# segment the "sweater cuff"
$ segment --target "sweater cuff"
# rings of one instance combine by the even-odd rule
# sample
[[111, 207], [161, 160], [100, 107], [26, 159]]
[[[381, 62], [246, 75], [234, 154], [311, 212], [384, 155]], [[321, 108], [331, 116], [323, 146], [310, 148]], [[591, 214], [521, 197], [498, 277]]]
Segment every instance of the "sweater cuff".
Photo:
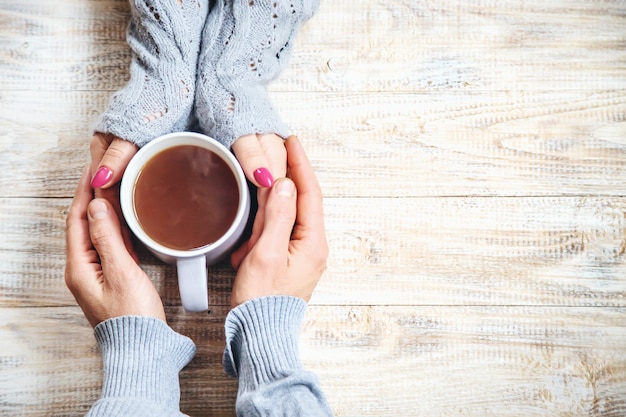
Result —
[[195, 354], [195, 345], [190, 339], [173, 331], [164, 321], [155, 318], [135, 316], [123, 316], [104, 321], [95, 327], [95, 336], [102, 353], [104, 369], [104, 380], [101, 398], [116, 398], [129, 397], [145, 399], [172, 409], [179, 410], [180, 392], [178, 375], [182, 368], [188, 364]]
[[285, 296], [267, 296], [248, 301], [231, 310], [227, 316], [225, 324], [226, 344], [223, 361], [224, 370], [230, 375], [239, 379], [241, 392], [252, 391], [260, 385], [281, 379], [302, 369], [299, 353], [298, 340], [307, 305], [305, 301], [297, 297]]

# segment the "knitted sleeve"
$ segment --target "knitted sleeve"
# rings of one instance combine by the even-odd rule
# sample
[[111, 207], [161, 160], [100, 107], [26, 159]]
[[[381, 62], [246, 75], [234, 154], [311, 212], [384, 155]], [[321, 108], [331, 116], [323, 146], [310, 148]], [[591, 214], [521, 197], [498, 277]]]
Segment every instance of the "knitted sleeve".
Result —
[[301, 324], [306, 310], [306, 304], [302, 299], [285, 296], [270, 296], [251, 300], [235, 308], [227, 316], [225, 325], [226, 345], [223, 364], [227, 373], [238, 378], [239, 384], [236, 406], [237, 416], [332, 416], [332, 412], [314, 374], [304, 370], [300, 361], [298, 342]]
[[201, 33], [208, 13], [208, 0], [130, 0], [131, 17], [127, 33], [127, 40], [132, 52], [132, 59], [130, 69], [130, 79], [122, 89], [113, 95], [109, 105], [95, 126], [95, 131], [114, 135], [142, 146], [152, 139], [167, 133], [185, 130], [190, 122], [194, 99], [197, 61], [199, 53]]
[[201, 130], [229, 147], [239, 136], [258, 133], [274, 133], [286, 138], [290, 132], [273, 107], [267, 91], [268, 84], [279, 76], [286, 66], [290, 56], [296, 35], [302, 24], [312, 17], [319, 5], [319, 0], [217, 0], [209, 14], [203, 35], [197, 74], [195, 111]]
[[91, 417], [104, 416], [168, 417], [184, 415], [179, 412], [180, 393], [179, 382], [179, 372], [191, 360], [195, 353], [195, 345], [190, 339], [175, 332], [163, 321], [153, 318], [133, 316], [124, 316], [102, 322], [95, 329], [95, 335], [102, 354], [104, 369], [104, 380], [101, 397], [92, 407], [87, 415]]

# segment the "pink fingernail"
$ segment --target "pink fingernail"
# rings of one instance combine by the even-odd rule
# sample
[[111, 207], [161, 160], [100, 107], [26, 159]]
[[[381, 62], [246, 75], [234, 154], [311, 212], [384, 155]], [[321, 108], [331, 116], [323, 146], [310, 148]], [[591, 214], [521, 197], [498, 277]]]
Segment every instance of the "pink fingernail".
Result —
[[254, 171], [254, 177], [257, 182], [263, 187], [269, 188], [273, 185], [274, 181], [274, 180], [271, 174], [267, 168], [260, 168]]
[[94, 188], [99, 188], [107, 184], [111, 179], [114, 173], [108, 168], [103, 166], [98, 169], [96, 173], [93, 177], [91, 181], [91, 186]]

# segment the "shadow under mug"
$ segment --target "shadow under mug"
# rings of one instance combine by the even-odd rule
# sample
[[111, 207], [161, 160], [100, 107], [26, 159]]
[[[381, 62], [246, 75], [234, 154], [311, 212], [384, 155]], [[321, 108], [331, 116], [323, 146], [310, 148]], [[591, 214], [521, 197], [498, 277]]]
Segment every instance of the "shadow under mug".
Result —
[[[244, 232], [250, 212], [250, 195], [245, 176], [238, 162], [230, 151], [214, 139], [202, 134], [191, 132], [177, 132], [158, 137], [142, 147], [134, 156], [129, 163], [122, 178], [120, 190], [120, 202], [123, 215], [131, 231], [157, 258], [169, 264], [177, 265], [177, 271], [180, 297], [185, 310], [195, 312], [208, 311], [208, 274], [207, 267], [218, 262], [233, 249]], [[137, 179], [143, 168], [152, 157], [169, 148], [185, 145], [200, 146], [219, 156], [231, 170], [235, 177], [239, 193], [238, 209], [234, 220], [229, 229], [216, 242], [189, 250], [180, 250], [169, 248], [153, 240], [140, 226], [134, 206], [134, 190]]]

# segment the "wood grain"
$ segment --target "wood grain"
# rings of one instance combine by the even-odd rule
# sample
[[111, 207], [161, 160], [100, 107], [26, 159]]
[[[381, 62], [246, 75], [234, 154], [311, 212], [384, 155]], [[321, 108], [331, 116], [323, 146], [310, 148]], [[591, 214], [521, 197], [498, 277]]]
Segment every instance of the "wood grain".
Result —
[[[101, 358], [91, 328], [78, 307], [66, 308], [0, 308], [0, 332], [3, 336], [0, 342], [0, 409], [2, 415], [20, 415], [37, 416], [52, 415], [75, 416], [84, 415], [99, 396], [102, 382]], [[182, 313], [181, 308], [170, 308], [167, 313], [170, 325], [178, 331], [193, 338], [198, 348], [197, 356], [181, 374], [182, 407], [195, 415], [234, 415], [234, 397], [236, 393], [236, 382], [222, 371], [221, 359], [224, 346], [223, 325], [226, 312], [223, 308], [211, 315], [191, 315]]]
[[[326, 227], [331, 253], [326, 271], [312, 299], [300, 340], [304, 365], [318, 375], [336, 416], [541, 417], [622, 417], [626, 415], [626, 5], [623, 0], [491, 1], [323, 0], [317, 15], [300, 31], [288, 68], [269, 89], [280, 114], [304, 143], [323, 187]], [[77, 179], [87, 161], [91, 128], [113, 93], [127, 81], [130, 52], [124, 40], [129, 14], [129, 0], [0, 1], [0, 416], [83, 416], [101, 392], [101, 359], [91, 330], [64, 283], [65, 218]], [[170, 326], [195, 340], [199, 353], [181, 375], [181, 409], [192, 416], [234, 416], [236, 383], [222, 372], [223, 326], [234, 272], [226, 263], [210, 268], [211, 315], [186, 314], [180, 306], [175, 271], [140, 249], [141, 262], [163, 298]]]
[[[325, 201], [326, 228], [331, 252], [327, 270], [312, 300], [314, 304], [387, 305], [535, 305], [626, 306], [626, 198], [412, 198], [366, 199], [330, 198]], [[0, 282], [0, 302], [6, 306], [66, 306], [75, 304], [64, 283], [64, 216], [71, 202], [66, 199], [1, 199], [0, 204]], [[152, 257], [144, 249], [141, 253], [144, 268], [154, 280], [166, 304], [179, 305], [175, 270]], [[230, 286], [234, 273], [226, 263], [211, 269], [210, 288], [212, 305], [228, 305]]]
[[[275, 93], [276, 104], [284, 118], [303, 141], [310, 155], [326, 196], [373, 197], [472, 196], [626, 195], [626, 89], [589, 94], [568, 92], [518, 94], [514, 96], [504, 93], [469, 95], [452, 93], [432, 94], [307, 94]], [[8, 92], [0, 95], [0, 164], [6, 169], [0, 179], [0, 197], [70, 197], [88, 157], [89, 128], [108, 101], [108, 93], [38, 92], [35, 100], [32, 92]]]
[[[546, 2], [539, 0], [500, 3], [487, 0], [447, 0], [436, 2], [342, 0], [322, 3], [319, 12], [302, 31], [289, 68], [271, 89], [281, 91], [399, 91], [403, 92], [438, 91], [588, 91], [626, 88], [624, 73], [624, 4], [620, 1], [565, 1]], [[127, 0], [65, 0], [61, 8], [35, 0], [23, 0], [19, 2], [3, 1], [0, 5], [1, 38], [0, 49], [0, 90], [30, 90], [36, 82], [43, 90], [116, 90], [128, 79], [127, 70], [130, 54], [124, 40], [128, 11]]]
[[622, 353], [626, 344], [625, 313], [624, 309], [543, 307], [390, 307], [382, 306], [364, 307], [347, 306], [311, 308], [304, 331], [303, 352], [306, 364], [321, 376], [322, 385], [330, 387], [329, 396], [337, 415], [362, 416], [505, 416], [620, 416], [625, 414], [626, 364]]
[[[308, 311], [301, 340], [302, 357], [306, 368], [317, 373], [337, 416], [401, 416], [424, 415], [477, 417], [492, 416], [528, 417], [552, 415], [577, 416], [621, 416], [625, 413], [626, 363], [623, 354], [626, 344], [625, 309], [589, 307], [511, 307], [327, 306], [313, 306]], [[98, 396], [101, 384], [100, 357], [90, 328], [78, 308], [1, 308], [0, 313], [0, 392], [11, 392], [11, 397], [4, 397], [0, 409], [7, 415], [83, 415]], [[212, 315], [186, 315], [170, 308], [168, 314], [172, 327], [193, 339], [198, 347], [198, 354], [181, 375], [182, 386], [181, 409], [192, 416], [234, 416], [233, 408], [236, 385], [221, 369], [225, 308], [216, 308]]]

